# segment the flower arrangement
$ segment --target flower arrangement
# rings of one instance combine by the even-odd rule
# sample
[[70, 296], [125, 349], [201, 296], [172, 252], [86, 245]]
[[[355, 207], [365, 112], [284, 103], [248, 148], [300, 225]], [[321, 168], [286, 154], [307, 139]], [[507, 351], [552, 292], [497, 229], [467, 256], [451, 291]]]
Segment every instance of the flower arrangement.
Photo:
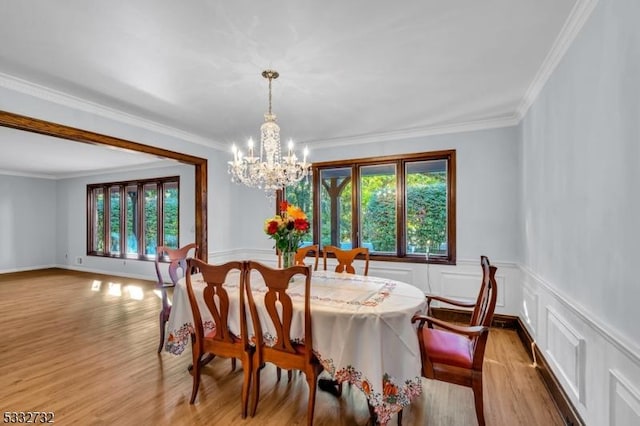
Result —
[[303, 239], [309, 232], [310, 225], [306, 215], [299, 207], [290, 204], [286, 201], [280, 202], [280, 214], [267, 219], [264, 224], [264, 232], [271, 238], [275, 240], [275, 246], [280, 253], [287, 254], [295, 253], [299, 247]]

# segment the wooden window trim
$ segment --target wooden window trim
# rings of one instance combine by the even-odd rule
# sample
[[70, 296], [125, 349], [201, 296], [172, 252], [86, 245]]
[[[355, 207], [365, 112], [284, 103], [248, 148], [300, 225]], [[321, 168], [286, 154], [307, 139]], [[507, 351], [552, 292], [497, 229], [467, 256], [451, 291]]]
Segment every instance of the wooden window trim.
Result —
[[161, 148], [93, 132], [56, 123], [0, 110], [0, 126], [64, 139], [74, 142], [92, 144], [154, 155], [158, 157], [172, 159], [182, 163], [193, 165], [195, 177], [195, 241], [199, 248], [197, 257], [206, 262], [208, 257], [207, 203], [208, 170], [207, 159]]
[[[320, 234], [320, 193], [318, 189], [320, 184], [320, 171], [325, 169], [342, 168], [351, 168], [352, 184], [352, 208], [358, 209], [360, 194], [359, 190], [360, 170], [363, 166], [372, 165], [396, 164], [396, 186], [397, 194], [403, 194], [396, 198], [397, 231], [396, 235], [397, 241], [396, 256], [370, 253], [370, 260], [383, 261], [416, 263], [428, 263], [425, 254], [410, 254], [406, 252], [405, 217], [406, 204], [405, 195], [405, 164], [420, 161], [447, 160], [447, 234], [448, 256], [429, 256], [428, 264], [456, 265], [456, 150], [441, 150], [429, 152], [372, 157], [312, 163], [313, 201], [313, 243], [318, 245]], [[359, 236], [360, 225], [358, 214], [352, 214], [352, 239], [355, 243], [354, 247], [360, 245]], [[276, 210], [284, 197], [283, 191], [277, 191]]]
[[[154, 260], [155, 256], [145, 255], [144, 220], [144, 186], [151, 184], [156, 186], [156, 212], [157, 216], [156, 247], [164, 245], [164, 192], [166, 183], [177, 184], [178, 194], [180, 190], [180, 176], [174, 176], [166, 177], [152, 178], [91, 184], [87, 184], [87, 247], [86, 252], [87, 256], [143, 260]], [[127, 199], [126, 192], [127, 187], [136, 187], [136, 194], [138, 201], [135, 213], [139, 219], [140, 231], [137, 236], [138, 254], [127, 253], [127, 231], [126, 227], [127, 221]], [[111, 215], [110, 202], [111, 189], [117, 187], [120, 198], [120, 253], [113, 253], [108, 250], [111, 244], [110, 219]], [[103, 233], [105, 252], [97, 251], [93, 245], [96, 231], [93, 225], [93, 219], [96, 213], [96, 199], [94, 195], [96, 189], [102, 189], [103, 195]], [[180, 216], [180, 203], [178, 203], [178, 224]], [[177, 237], [179, 243], [180, 237], [178, 226]]]

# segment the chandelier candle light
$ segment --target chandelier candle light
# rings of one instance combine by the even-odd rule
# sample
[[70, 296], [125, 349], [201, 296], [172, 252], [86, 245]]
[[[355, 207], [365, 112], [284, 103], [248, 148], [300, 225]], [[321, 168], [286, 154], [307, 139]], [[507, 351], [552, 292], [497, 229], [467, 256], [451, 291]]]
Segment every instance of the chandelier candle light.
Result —
[[264, 115], [265, 122], [261, 125], [260, 146], [260, 156], [254, 156], [254, 142], [251, 137], [248, 142], [248, 155], [246, 156], [232, 144], [233, 160], [228, 162], [228, 171], [231, 176], [231, 180], [236, 183], [241, 183], [251, 187], [263, 189], [268, 197], [274, 197], [276, 191], [299, 182], [310, 173], [311, 164], [307, 163], [308, 149], [304, 149], [302, 163], [295, 154], [293, 141], [289, 140], [287, 156], [281, 156], [280, 128], [276, 122], [276, 115], [272, 113], [272, 81], [280, 76], [276, 70], [264, 70], [261, 75], [268, 80], [269, 84], [268, 112]]

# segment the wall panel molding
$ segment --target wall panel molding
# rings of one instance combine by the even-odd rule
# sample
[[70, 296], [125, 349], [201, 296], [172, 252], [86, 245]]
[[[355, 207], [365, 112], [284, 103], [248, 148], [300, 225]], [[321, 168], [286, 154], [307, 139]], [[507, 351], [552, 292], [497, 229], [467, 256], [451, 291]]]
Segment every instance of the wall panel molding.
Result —
[[[582, 322], [591, 328], [600, 336], [605, 339], [618, 350], [640, 367], [640, 348], [637, 344], [633, 343], [609, 326], [603, 323], [589, 313], [587, 309], [576, 302], [572, 302], [569, 297], [563, 294], [548, 282], [525, 266], [519, 265], [522, 273], [532, 279], [539, 286], [550, 295], [565, 308], [569, 310], [574, 315]], [[522, 282], [526, 282], [525, 278]]]
[[523, 297], [520, 314], [521, 319], [533, 335], [537, 335], [538, 325], [538, 305], [539, 296], [531, 289], [525, 285], [523, 285], [522, 292]]
[[[440, 272], [441, 280], [442, 296], [470, 302], [475, 302], [478, 296], [478, 292], [482, 281], [482, 273], [450, 271], [448, 270]], [[505, 284], [506, 280], [504, 274], [496, 273], [496, 280], [499, 290], [497, 296], [496, 307], [506, 307], [505, 301], [508, 293], [508, 288]]]
[[609, 425], [614, 426], [640, 425], [640, 393], [619, 371], [611, 370], [609, 372], [610, 389], [609, 408]]
[[571, 391], [581, 404], [586, 405], [586, 339], [573, 328], [566, 319], [549, 307], [546, 307], [547, 323], [545, 352], [550, 363], [555, 366], [555, 369], [569, 386]]

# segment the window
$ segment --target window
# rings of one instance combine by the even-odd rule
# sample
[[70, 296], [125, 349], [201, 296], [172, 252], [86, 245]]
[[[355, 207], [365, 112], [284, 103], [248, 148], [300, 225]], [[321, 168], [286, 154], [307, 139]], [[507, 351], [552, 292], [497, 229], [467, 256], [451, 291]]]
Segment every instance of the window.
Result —
[[162, 178], [135, 181], [95, 184], [87, 185], [87, 231], [87, 255], [143, 259], [154, 258], [159, 244], [174, 248], [179, 248], [179, 177]]
[[345, 249], [356, 247], [369, 247], [371, 259], [419, 262], [425, 262], [428, 256], [430, 262], [455, 264], [455, 150], [436, 152], [320, 163], [314, 163], [312, 170], [313, 178], [287, 188], [284, 195], [288, 201], [300, 206], [308, 215], [312, 224], [313, 241], [322, 247], [329, 244]]

